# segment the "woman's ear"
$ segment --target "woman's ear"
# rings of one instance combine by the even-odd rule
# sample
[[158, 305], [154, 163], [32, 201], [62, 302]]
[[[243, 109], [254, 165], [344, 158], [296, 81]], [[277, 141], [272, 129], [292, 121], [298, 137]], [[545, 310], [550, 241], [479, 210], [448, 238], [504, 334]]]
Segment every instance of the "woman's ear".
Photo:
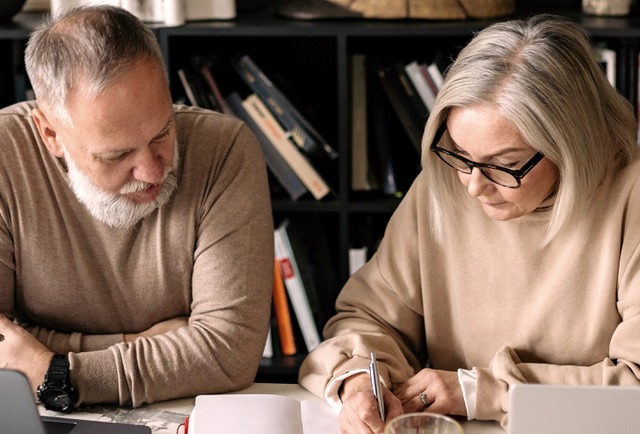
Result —
[[33, 108], [32, 115], [39, 133], [44, 143], [51, 154], [57, 157], [64, 157], [64, 151], [61, 145], [57, 139], [56, 127], [51, 123], [45, 114], [38, 108]]

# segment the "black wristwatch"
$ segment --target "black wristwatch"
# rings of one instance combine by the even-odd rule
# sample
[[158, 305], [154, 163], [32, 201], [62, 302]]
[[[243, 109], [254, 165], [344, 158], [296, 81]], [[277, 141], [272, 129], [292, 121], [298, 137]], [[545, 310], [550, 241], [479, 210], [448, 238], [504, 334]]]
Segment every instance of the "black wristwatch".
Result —
[[48, 410], [63, 412], [70, 412], [77, 400], [77, 392], [70, 382], [69, 377], [69, 363], [68, 356], [64, 355], [54, 355], [51, 362], [43, 383], [37, 387], [37, 397], [41, 404]]

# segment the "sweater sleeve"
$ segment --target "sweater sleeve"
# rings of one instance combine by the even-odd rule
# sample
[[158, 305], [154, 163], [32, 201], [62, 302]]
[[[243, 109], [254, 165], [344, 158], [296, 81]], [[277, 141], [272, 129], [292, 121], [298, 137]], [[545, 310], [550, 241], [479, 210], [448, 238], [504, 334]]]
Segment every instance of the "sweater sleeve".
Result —
[[71, 379], [79, 391], [79, 404], [110, 402], [138, 406], [143, 403], [207, 393], [218, 393], [247, 387], [254, 379], [263, 350], [269, 323], [273, 260], [273, 227], [265, 165], [255, 137], [244, 126], [236, 129], [235, 141], [221, 161], [216, 161], [210, 174], [202, 174], [202, 182], [207, 184], [207, 195], [202, 201], [194, 250], [194, 265], [191, 275], [191, 311], [187, 327], [149, 338], [139, 338], [131, 343], [119, 343], [98, 351], [70, 353]]
[[488, 367], [474, 368], [478, 378], [477, 389], [476, 418], [499, 420], [504, 427], [508, 422], [508, 392], [511, 385], [518, 383], [531, 383], [581, 385], [607, 385], [640, 386], [640, 345], [638, 339], [640, 335], [640, 234], [637, 223], [640, 219], [640, 185], [634, 185], [624, 206], [625, 210], [622, 226], [622, 235], [616, 296], [616, 305], [621, 320], [611, 336], [608, 357], [590, 366], [558, 365], [541, 363], [523, 363], [516, 350], [506, 346], [496, 353]]

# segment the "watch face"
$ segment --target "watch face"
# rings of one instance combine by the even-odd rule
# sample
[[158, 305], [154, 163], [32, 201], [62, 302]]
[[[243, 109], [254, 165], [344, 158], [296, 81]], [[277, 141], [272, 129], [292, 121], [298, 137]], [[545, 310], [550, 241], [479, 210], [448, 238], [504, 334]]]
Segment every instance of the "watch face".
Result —
[[67, 391], [61, 388], [55, 387], [50, 387], [45, 390], [42, 393], [41, 401], [46, 408], [51, 410], [60, 411], [64, 411], [68, 409], [72, 404], [72, 400]]

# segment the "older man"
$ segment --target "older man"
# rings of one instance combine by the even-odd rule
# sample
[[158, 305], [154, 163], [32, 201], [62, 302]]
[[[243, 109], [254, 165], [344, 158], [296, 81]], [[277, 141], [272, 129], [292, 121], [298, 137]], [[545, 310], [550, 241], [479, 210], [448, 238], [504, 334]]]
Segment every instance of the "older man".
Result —
[[255, 376], [268, 328], [273, 257], [273, 229], [266, 172], [258, 144], [246, 126], [235, 119], [201, 109], [173, 106], [162, 56], [153, 34], [131, 14], [119, 8], [103, 6], [75, 9], [43, 25], [32, 34], [26, 52], [26, 67], [37, 99], [0, 110], [0, 336], [0, 367], [24, 371], [45, 407], [64, 411], [76, 405], [104, 402], [138, 405], [146, 402], [232, 390], [248, 386]]

